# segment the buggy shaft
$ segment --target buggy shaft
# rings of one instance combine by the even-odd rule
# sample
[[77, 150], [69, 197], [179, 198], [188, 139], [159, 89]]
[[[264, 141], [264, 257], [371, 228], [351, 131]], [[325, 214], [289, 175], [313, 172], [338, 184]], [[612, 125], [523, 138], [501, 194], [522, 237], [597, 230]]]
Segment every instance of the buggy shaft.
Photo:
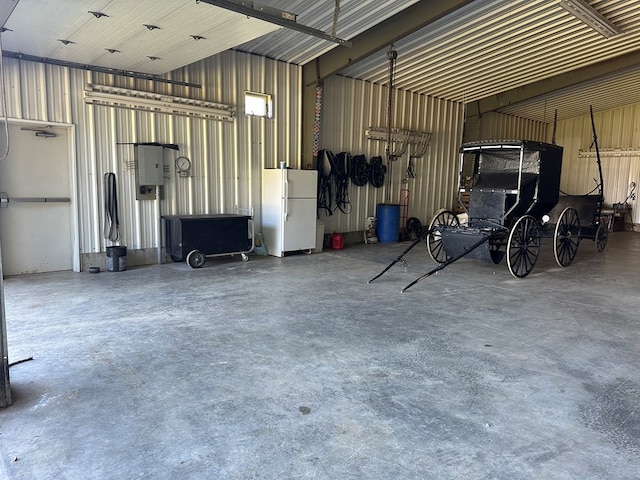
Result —
[[380, 277], [394, 266], [398, 262], [402, 261], [403, 257], [419, 243], [428, 235], [432, 233], [432, 228], [423, 233], [407, 248], [392, 262], [377, 275], [368, 281], [368, 283], [371, 283]]
[[430, 271], [414, 280], [402, 289], [402, 294], [411, 287], [420, 281], [443, 269], [461, 258], [465, 256], [489, 240], [494, 236], [496, 232], [494, 232], [488, 235], [487, 235], [477, 242], [470, 247], [462, 253], [458, 255], [448, 259]]

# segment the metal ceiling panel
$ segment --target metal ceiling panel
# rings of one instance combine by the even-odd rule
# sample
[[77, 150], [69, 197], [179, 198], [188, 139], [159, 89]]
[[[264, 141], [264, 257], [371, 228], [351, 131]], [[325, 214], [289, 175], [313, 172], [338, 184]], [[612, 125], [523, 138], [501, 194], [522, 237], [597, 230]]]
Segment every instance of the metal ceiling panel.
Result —
[[[536, 82], [552, 81], [554, 77], [640, 51], [640, 1], [585, 0], [624, 33], [606, 39], [560, 6], [560, 0], [476, 0], [397, 42], [393, 47], [398, 53], [395, 80], [395, 88], [448, 100], [469, 103], [519, 89]], [[279, 27], [195, 0], [138, 0], [20, 0], [7, 21], [2, 38], [5, 50], [46, 58], [153, 74], [162, 74], [231, 48], [302, 66], [334, 48], [347, 48], [328, 41]], [[263, 0], [264, 5], [297, 14], [297, 22], [331, 34], [338, 5], [335, 35], [349, 40], [417, 2], [412, 0]], [[563, 92], [573, 94], [564, 101], [560, 115], [563, 119], [572, 101], [599, 100], [602, 109], [615, 107], [622, 102], [637, 102], [637, 73], [626, 72], [623, 76], [587, 84], [584, 91], [576, 87]], [[388, 62], [385, 49], [343, 70], [342, 75], [383, 85], [387, 83]], [[540, 98], [527, 103], [521, 112], [512, 104], [504, 112], [543, 121], [549, 118], [551, 96], [545, 96], [547, 110], [540, 112]], [[104, 12], [108, 17], [97, 18], [89, 11]], [[147, 29], [145, 25], [157, 25], [160, 29]], [[64, 45], [58, 40], [69, 40], [75, 43]], [[527, 113], [536, 103], [538, 111]], [[192, 34], [206, 38], [194, 41]]]
[[499, 109], [499, 112], [549, 123], [553, 121], [555, 109], [558, 111], [558, 121], [588, 115], [590, 104], [596, 112], [634, 104], [640, 104], [640, 65], [632, 68], [627, 69], [567, 88]]
[[[20, 0], [4, 26], [10, 30], [3, 33], [3, 48], [7, 51], [78, 63], [153, 74], [162, 74], [229, 49], [234, 46], [278, 29], [276, 25], [191, 0], [140, 0], [136, 2], [125, 0]], [[89, 12], [99, 12], [106, 15], [99, 18]], [[72, 42], [65, 45], [61, 40]], [[204, 37], [196, 40], [192, 36]]]
[[[499, 0], [478, 0], [398, 42], [393, 46], [398, 53], [395, 84], [398, 88], [466, 103], [602, 61], [640, 49], [640, 2], [623, 2], [615, 0], [592, 2], [593, 6], [620, 28], [623, 34], [606, 39], [559, 6], [559, 2], [546, 0], [517, 0], [506, 2]], [[387, 83], [388, 61], [384, 50], [368, 59], [345, 69], [343, 75], [379, 83]]]
[[17, 4], [18, 0], [6, 0], [0, 3], [0, 27], [4, 27], [5, 22], [9, 17]]
[[[244, 52], [256, 54], [299, 65], [303, 65], [333, 48], [347, 48], [290, 30], [282, 29], [238, 46], [237, 49]], [[339, 4], [339, 12], [336, 25], [336, 36], [346, 39], [350, 39], [413, 4], [419, 0], [387, 0], [383, 2], [376, 0], [342, 0]], [[291, 1], [283, 0], [271, 0], [268, 5], [298, 14], [297, 22], [331, 34], [334, 24], [335, 0], [295, 0]]]

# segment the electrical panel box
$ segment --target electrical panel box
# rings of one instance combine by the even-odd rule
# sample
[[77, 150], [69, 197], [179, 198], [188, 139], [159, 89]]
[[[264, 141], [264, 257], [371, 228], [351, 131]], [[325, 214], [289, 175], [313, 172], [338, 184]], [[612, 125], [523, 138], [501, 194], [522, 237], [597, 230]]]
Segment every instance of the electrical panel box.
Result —
[[163, 185], [164, 181], [164, 171], [163, 146], [138, 145], [136, 148], [138, 172], [138, 185], [143, 186]]

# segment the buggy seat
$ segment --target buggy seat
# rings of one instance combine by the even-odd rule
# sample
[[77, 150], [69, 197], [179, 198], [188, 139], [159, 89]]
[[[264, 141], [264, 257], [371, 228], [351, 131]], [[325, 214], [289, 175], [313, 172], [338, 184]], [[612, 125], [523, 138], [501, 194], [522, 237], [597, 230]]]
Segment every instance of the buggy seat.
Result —
[[520, 200], [521, 210], [525, 211], [533, 202], [536, 188], [537, 174], [524, 172], [522, 174], [520, 188], [518, 184], [518, 172], [485, 172], [476, 176], [474, 186], [470, 189], [469, 202], [469, 225], [474, 227], [481, 228], [499, 225], [504, 225], [504, 216], [516, 202], [516, 195], [520, 192]]

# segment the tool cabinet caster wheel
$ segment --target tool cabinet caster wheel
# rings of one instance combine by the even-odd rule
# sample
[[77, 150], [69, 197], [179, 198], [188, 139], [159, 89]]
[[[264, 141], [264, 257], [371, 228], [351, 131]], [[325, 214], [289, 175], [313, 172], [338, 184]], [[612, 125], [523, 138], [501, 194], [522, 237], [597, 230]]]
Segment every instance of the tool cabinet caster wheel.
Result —
[[248, 255], [243, 253], [242, 255], [241, 253], [241, 257], [243, 262], [247, 262], [249, 259]]
[[201, 268], [205, 264], [206, 260], [206, 256], [201, 252], [197, 250], [193, 250], [187, 255], [186, 262], [191, 268]]

